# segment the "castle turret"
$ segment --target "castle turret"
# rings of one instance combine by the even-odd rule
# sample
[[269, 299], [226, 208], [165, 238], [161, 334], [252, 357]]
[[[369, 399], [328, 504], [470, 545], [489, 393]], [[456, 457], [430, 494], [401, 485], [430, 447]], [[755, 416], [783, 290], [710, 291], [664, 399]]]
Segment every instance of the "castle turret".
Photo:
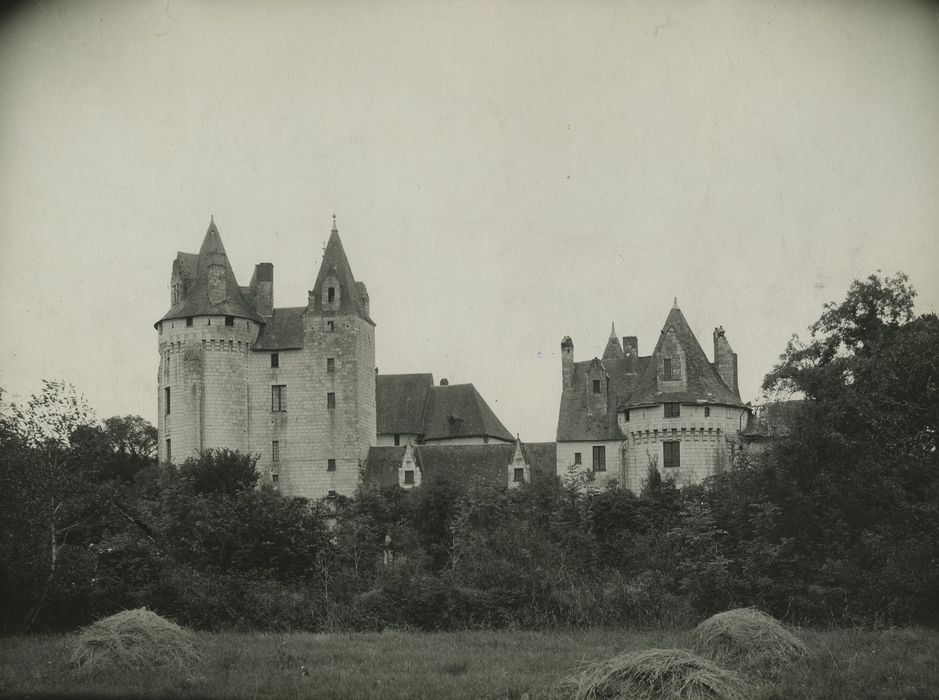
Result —
[[572, 340], [569, 336], [565, 336], [562, 340], [561, 345], [562, 373], [562, 389], [572, 388], [573, 384], [573, 377], [574, 369], [573, 352], [574, 348]]
[[738, 378], [737, 355], [732, 349], [726, 337], [724, 329], [720, 326], [715, 328], [713, 336], [714, 348], [714, 366], [723, 381], [735, 394], [739, 398]]
[[154, 325], [158, 329], [160, 358], [158, 408], [159, 458], [163, 461], [182, 461], [204, 449], [223, 447], [248, 451], [247, 393], [249, 349], [264, 321], [243, 296], [236, 280], [213, 218], [210, 223], [198, 255], [179, 253], [173, 267], [171, 278], [171, 309]]
[[603, 360], [620, 360], [625, 359], [624, 350], [620, 343], [619, 339], [616, 334], [615, 328], [615, 324], [611, 324], [611, 332], [602, 357]]

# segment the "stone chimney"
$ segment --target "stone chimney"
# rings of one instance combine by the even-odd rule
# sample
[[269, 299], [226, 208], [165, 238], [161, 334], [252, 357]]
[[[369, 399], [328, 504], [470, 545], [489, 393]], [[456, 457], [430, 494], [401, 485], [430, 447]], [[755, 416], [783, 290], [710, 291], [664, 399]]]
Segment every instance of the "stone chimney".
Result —
[[258, 263], [255, 267], [255, 271], [250, 283], [250, 289], [252, 290], [255, 300], [256, 311], [263, 317], [271, 317], [273, 314], [273, 265], [270, 263]]
[[713, 336], [714, 344], [714, 366], [724, 383], [739, 397], [737, 355], [732, 349], [726, 337], [724, 329], [720, 326], [715, 328]]
[[562, 366], [562, 390], [573, 386], [573, 376], [574, 372], [573, 365], [573, 352], [574, 348], [572, 340], [569, 336], [565, 336], [562, 340], [561, 344]]
[[623, 345], [623, 349], [627, 363], [626, 368], [627, 372], [633, 373], [638, 371], [638, 338], [635, 336], [624, 336], [622, 340]]

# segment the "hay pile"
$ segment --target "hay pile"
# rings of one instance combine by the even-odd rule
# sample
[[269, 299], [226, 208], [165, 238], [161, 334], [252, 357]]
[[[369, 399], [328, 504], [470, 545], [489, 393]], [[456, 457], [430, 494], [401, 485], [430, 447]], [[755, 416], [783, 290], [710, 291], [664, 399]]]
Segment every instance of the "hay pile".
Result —
[[772, 617], [754, 608], [741, 608], [717, 614], [700, 623], [692, 632], [692, 645], [696, 651], [719, 663], [749, 672], [772, 673], [785, 664], [806, 656], [809, 650], [804, 642], [795, 636]]
[[562, 690], [570, 690], [573, 700], [631, 699], [644, 700], [706, 700], [718, 698], [729, 700], [743, 700], [748, 697], [749, 686], [738, 674], [720, 668], [709, 661], [683, 649], [651, 649], [622, 654], [607, 661], [595, 664], [562, 684]]
[[73, 665], [83, 672], [90, 673], [103, 669], [143, 670], [152, 668], [186, 670], [200, 659], [192, 633], [170, 621], [144, 608], [126, 610], [98, 621], [83, 629], [77, 640], [71, 659]]

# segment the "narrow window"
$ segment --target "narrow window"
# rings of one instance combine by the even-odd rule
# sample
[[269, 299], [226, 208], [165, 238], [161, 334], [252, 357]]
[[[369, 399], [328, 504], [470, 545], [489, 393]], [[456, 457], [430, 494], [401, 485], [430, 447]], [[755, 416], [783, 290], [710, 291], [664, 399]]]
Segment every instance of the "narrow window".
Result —
[[270, 358], [270, 364], [271, 368], [279, 368], [279, 353], [271, 353]]
[[165, 415], [169, 415], [171, 412], [171, 387], [165, 387], [164, 392]]
[[172, 462], [172, 456], [171, 439], [167, 438], [165, 442], [166, 452], [166, 462]]
[[394, 445], [399, 447], [400, 443], [400, 434], [394, 434]]
[[272, 441], [272, 462], [277, 463], [280, 461], [280, 446], [279, 441], [275, 440], [276, 441]]
[[706, 417], [710, 417], [710, 408], [709, 406], [705, 406], [704, 409], [704, 416]]
[[574, 455], [574, 464], [579, 465], [583, 464], [582, 463], [582, 453], [580, 452], [575, 452]]
[[279, 475], [277, 474], [272, 474], [272, 482], [274, 489], [279, 489]]
[[672, 367], [670, 358], [665, 358], [663, 361], [664, 366], [663, 369], [663, 378], [666, 380], [672, 380]]
[[624, 422], [629, 422], [630, 420], [630, 410], [626, 409], [623, 414], [624, 416]]
[[593, 446], [593, 470], [597, 472], [602, 471], [606, 471], [605, 458], [605, 446]]
[[334, 459], [328, 459], [327, 462], [327, 471], [330, 472], [335, 472], [336, 470], [336, 460]]
[[328, 320], [326, 326], [327, 324], [327, 331], [332, 333], [335, 329], [335, 325], [334, 321], [330, 320]]
[[514, 468], [514, 472], [513, 481], [516, 483], [520, 483], [524, 482], [524, 468]]
[[186, 317], [186, 326], [188, 327], [192, 327], [193, 325], [193, 317], [189, 316], [191, 317]]
[[286, 412], [286, 385], [274, 385], [271, 387], [272, 391], [272, 412]]
[[335, 287], [330, 286], [327, 290], [327, 301], [330, 302], [334, 302], [335, 300]]
[[226, 316], [225, 319], [225, 326], [230, 327], [234, 327], [234, 317], [232, 316]]
[[233, 340], [229, 340], [228, 343], [229, 347], [229, 351], [233, 351], [234, 347], [234, 342]]
[[334, 409], [336, 405], [336, 396], [334, 392], [327, 392], [327, 409]]
[[599, 394], [601, 391], [601, 384], [600, 380], [593, 380], [592, 383], [592, 389], [594, 394]]
[[663, 463], [665, 468], [676, 468], [680, 467], [680, 442], [675, 441], [663, 442]]
[[405, 470], [404, 475], [404, 485], [414, 485], [414, 470]]
[[664, 403], [664, 417], [671, 418], [680, 417], [680, 403]]
[[335, 373], [335, 362], [334, 358], [327, 358], [326, 365], [326, 369], [327, 373]]

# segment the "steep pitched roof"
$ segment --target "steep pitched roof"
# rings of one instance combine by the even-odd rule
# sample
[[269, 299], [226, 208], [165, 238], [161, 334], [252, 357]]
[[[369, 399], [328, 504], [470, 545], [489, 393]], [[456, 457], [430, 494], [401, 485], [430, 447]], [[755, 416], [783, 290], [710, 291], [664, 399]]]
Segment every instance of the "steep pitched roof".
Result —
[[[620, 403], [620, 408], [667, 402], [701, 402], [740, 406], [744, 405], [732, 390], [727, 386], [706, 356], [676, 302], [670, 311], [650, 360], [642, 373], [635, 389], [627, 400]], [[666, 337], [670, 332], [684, 351], [686, 364], [685, 391], [677, 392], [662, 392], [659, 388], [657, 372], [658, 362]]]
[[590, 409], [591, 397], [586, 393], [587, 375], [593, 360], [574, 363], [573, 370], [573, 387], [563, 389], [561, 398], [556, 439], [562, 441], [591, 441], [616, 440], [624, 437], [619, 427], [616, 414], [617, 408], [634, 390], [639, 377], [649, 360], [648, 356], [637, 358], [638, 372], [629, 372], [630, 361], [625, 359], [611, 359], [599, 360], [608, 377], [607, 409], [605, 415], [592, 415]]
[[376, 375], [376, 413], [378, 434], [391, 434], [398, 433], [419, 435], [423, 433], [423, 413], [427, 391], [433, 384], [433, 374], [414, 374]]
[[290, 307], [286, 308], [274, 309], [273, 314], [262, 327], [251, 349], [258, 351], [298, 349], [304, 346], [303, 317], [306, 307]]
[[340, 239], [334, 218], [333, 228], [325, 249], [322, 262], [312, 292], [313, 313], [324, 313], [322, 298], [322, 288], [327, 278], [332, 277], [338, 281], [339, 291], [339, 313], [355, 313], [370, 321], [367, 310], [367, 295], [364, 284], [356, 282]]
[[[261, 324], [265, 323], [264, 319], [253, 309], [243, 297], [227, 256], [218, 230], [213, 219], [210, 223], [198, 255], [180, 253], [177, 259], [178, 266], [176, 270], [185, 278], [191, 273], [191, 279], [187, 280], [185, 291], [173, 306], [159, 321], [203, 315], [223, 315], [251, 319]], [[224, 279], [224, 298], [213, 298], [209, 281], [210, 268], [221, 266]]]
[[602, 359], [605, 360], [625, 360], [625, 353], [619, 339], [616, 334], [615, 328], [615, 324], [612, 324], [611, 329], [611, 333], [606, 346]]
[[470, 437], [487, 436], [507, 440], [514, 439], [472, 384], [433, 386], [428, 389], [424, 410], [423, 424], [425, 440], [433, 440], [460, 437]]
[[[477, 445], [413, 445], [416, 464], [422, 469], [422, 484], [438, 479], [445, 479], [450, 482], [465, 485], [478, 481], [495, 485], [507, 485], [508, 466], [512, 462], [515, 450], [515, 442]], [[406, 447], [370, 447], [365, 467], [365, 482], [380, 486], [398, 485], [398, 469], [402, 462]], [[532, 478], [553, 478], [556, 474], [556, 443], [522, 443], [522, 451], [531, 469]]]

